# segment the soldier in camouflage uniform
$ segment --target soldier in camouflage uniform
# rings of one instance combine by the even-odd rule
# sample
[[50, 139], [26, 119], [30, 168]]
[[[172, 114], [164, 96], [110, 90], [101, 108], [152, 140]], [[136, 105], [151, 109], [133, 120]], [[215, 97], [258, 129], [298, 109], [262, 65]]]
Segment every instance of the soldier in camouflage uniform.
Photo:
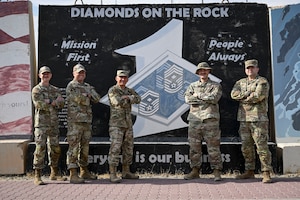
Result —
[[266, 78], [259, 76], [258, 73], [259, 69], [257, 60], [253, 59], [245, 61], [245, 72], [248, 77], [239, 80], [235, 84], [231, 92], [231, 97], [235, 100], [239, 101], [239, 106], [237, 119], [240, 123], [239, 133], [242, 141], [242, 145], [241, 149], [245, 160], [245, 173], [237, 176], [236, 179], [241, 179], [254, 178], [255, 162], [255, 153], [254, 144], [256, 145], [258, 154], [261, 162], [261, 166], [263, 173], [263, 182], [268, 183], [272, 182], [270, 174], [272, 170], [271, 161], [271, 154], [267, 144], [269, 136], [268, 135], [268, 106], [269, 84]]
[[48, 155], [49, 165], [51, 169], [50, 180], [67, 180], [65, 178], [58, 176], [58, 161], [60, 156], [61, 150], [59, 144], [59, 131], [58, 127], [59, 123], [58, 118], [58, 110], [64, 107], [64, 100], [62, 97], [59, 89], [48, 82], [52, 79], [52, 74], [50, 68], [46, 66], [42, 66], [39, 71], [39, 77], [41, 80], [39, 84], [35, 86], [32, 90], [32, 99], [35, 109], [35, 119], [34, 124], [35, 130], [34, 132], [36, 148], [34, 153], [33, 168], [35, 169], [35, 173], [34, 184], [39, 185], [43, 185], [44, 183], [41, 179], [41, 171], [44, 167], [44, 160], [46, 151], [46, 147], [48, 150]]
[[188, 131], [188, 138], [190, 149], [189, 153], [190, 159], [190, 166], [193, 170], [183, 178], [187, 180], [192, 179], [199, 178], [199, 170], [201, 166], [202, 146], [203, 139], [207, 145], [207, 149], [210, 160], [210, 164], [213, 171], [215, 181], [220, 181], [221, 179], [222, 161], [220, 149], [220, 140], [221, 134], [219, 126], [219, 120], [220, 118], [218, 102], [222, 95], [222, 89], [220, 84], [211, 80], [208, 76], [212, 68], [205, 61], [198, 64], [196, 72], [199, 76], [200, 80], [190, 84], [185, 93], [185, 102], [190, 105], [190, 111], [188, 117], [189, 124]]
[[109, 158], [108, 158], [110, 174], [110, 181], [114, 183], [118, 183], [122, 180], [116, 176], [116, 169], [119, 163], [120, 155], [122, 150], [122, 179], [138, 179], [138, 176], [130, 172], [130, 165], [132, 164], [134, 143], [133, 138], [133, 134], [131, 112], [131, 108], [132, 104], [136, 104], [140, 103], [141, 97], [132, 89], [125, 86], [128, 81], [129, 72], [125, 70], [117, 70], [117, 75], [115, 78], [117, 84], [113, 86], [109, 89], [108, 93], [110, 104], [110, 112], [109, 131], [111, 143], [109, 153]]
[[[85, 82], [84, 81], [86, 77], [86, 72], [85, 68], [80, 64], [78, 64], [73, 67], [73, 80], [68, 84], [66, 89], [68, 114], [68, 120], [67, 118], [68, 126], [67, 139], [69, 146], [67, 153], [67, 165], [70, 172], [70, 183], [83, 183], [85, 179], [97, 179], [97, 177], [89, 172], [88, 168], [89, 143], [91, 136], [92, 111], [91, 106], [91, 102], [97, 103], [100, 99], [100, 95], [95, 91], [94, 87]], [[80, 174], [78, 177], [77, 171], [79, 165], [80, 169]]]

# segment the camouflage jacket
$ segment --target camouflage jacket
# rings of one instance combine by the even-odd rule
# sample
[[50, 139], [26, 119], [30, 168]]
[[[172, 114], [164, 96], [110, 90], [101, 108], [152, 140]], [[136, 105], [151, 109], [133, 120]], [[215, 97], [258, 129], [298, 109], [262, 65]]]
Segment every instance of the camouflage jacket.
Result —
[[[132, 127], [131, 108], [132, 104], [136, 104], [140, 103], [141, 99], [141, 98], [133, 89], [126, 87], [125, 88], [125, 89], [120, 88], [118, 85], [114, 85], [109, 89], [108, 93], [110, 105], [110, 118], [109, 125], [112, 126], [117, 127], [130, 128]], [[129, 99], [124, 99], [121, 97], [125, 95], [129, 95]]]
[[99, 102], [100, 98], [100, 95], [95, 91], [94, 87], [93, 87], [87, 83], [82, 83], [82, 84], [75, 80], [73, 80], [67, 85], [66, 92], [66, 97], [68, 112], [68, 122], [84, 122], [91, 123], [92, 121], [92, 115], [91, 100], [94, 104], [95, 103]]
[[219, 108], [218, 102], [220, 99], [222, 95], [222, 88], [220, 84], [209, 79], [207, 82], [203, 83], [201, 81], [197, 81], [190, 84], [185, 93], [185, 102], [190, 105], [190, 111], [188, 116], [188, 120], [191, 121], [203, 121], [203, 120], [211, 118], [220, 119]]
[[[35, 112], [34, 127], [58, 127], [59, 122], [58, 119], [58, 113], [59, 109], [63, 108], [64, 104], [64, 100], [58, 101], [56, 101], [57, 97], [62, 95], [61, 94], [59, 88], [56, 87], [52, 85], [47, 86], [49, 87], [42, 86], [40, 82], [39, 84], [35, 86], [32, 90], [32, 100], [35, 108]], [[55, 105], [54, 107], [51, 103], [51, 102], [55, 100]], [[48, 103], [44, 100], [49, 99], [50, 103]]]
[[251, 122], [256, 121], [268, 121], [268, 102], [269, 88], [269, 84], [266, 78], [259, 76], [257, 76], [255, 80], [250, 80], [247, 78], [243, 78], [236, 82], [231, 92], [232, 99], [239, 101], [239, 106], [237, 120], [240, 121], [247, 121]]

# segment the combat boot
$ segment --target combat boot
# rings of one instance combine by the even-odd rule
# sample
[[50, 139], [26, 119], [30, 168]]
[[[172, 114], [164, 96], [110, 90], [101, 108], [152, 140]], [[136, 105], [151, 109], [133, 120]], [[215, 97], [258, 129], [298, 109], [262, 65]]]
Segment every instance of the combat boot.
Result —
[[77, 168], [73, 168], [71, 169], [70, 170], [70, 183], [78, 184], [86, 182], [83, 180], [85, 179], [83, 179], [79, 177], [78, 178]]
[[34, 184], [37, 185], [45, 185], [45, 184], [41, 179], [41, 169], [35, 169]]
[[87, 167], [87, 166], [83, 167], [80, 167], [80, 177], [84, 179], [92, 180], [96, 180], [97, 178], [97, 176], [91, 174]]
[[199, 178], [199, 168], [197, 167], [193, 167], [191, 172], [183, 177], [185, 178], [183, 179], [188, 180], [195, 179]]
[[221, 177], [221, 171], [218, 169], [214, 169], [213, 173], [214, 175], [214, 181], [221, 181], [222, 180]]
[[110, 176], [110, 181], [113, 183], [120, 183], [121, 181], [121, 180], [118, 176], [117, 178], [116, 171], [116, 167], [114, 166], [109, 166]]
[[50, 180], [65, 181], [68, 179], [65, 177], [61, 177], [63, 176], [58, 175], [58, 168], [56, 167], [50, 166], [51, 172], [49, 178]]
[[251, 179], [255, 178], [254, 174], [254, 170], [246, 170], [243, 174], [239, 175], [238, 175], [234, 178], [239, 179]]
[[263, 174], [263, 178], [262, 182], [265, 183], [272, 183], [272, 180], [270, 176], [270, 172], [268, 171], [264, 171]]
[[130, 169], [129, 165], [123, 165], [122, 168], [122, 178], [125, 179], [139, 179], [139, 176], [134, 174], [135, 173], [131, 173], [130, 170]]

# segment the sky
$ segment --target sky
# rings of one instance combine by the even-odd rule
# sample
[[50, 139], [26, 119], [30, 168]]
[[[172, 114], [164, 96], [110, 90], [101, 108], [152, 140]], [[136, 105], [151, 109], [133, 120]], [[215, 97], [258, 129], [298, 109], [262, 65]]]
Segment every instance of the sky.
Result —
[[[270, 7], [276, 7], [295, 4], [299, 4], [300, 0], [289, 0], [287, 1], [281, 0], [229, 0], [49, 0], [29, 0], [32, 2], [33, 6], [33, 18], [34, 22], [35, 38], [37, 42], [38, 34], [38, 9], [39, 5], [74, 5], [75, 3], [81, 5], [83, 2], [83, 4], [94, 5], [113, 5], [136, 4], [190, 4], [200, 4], [205, 3], [203, 4], [216, 3], [223, 3], [221, 2], [228, 3], [226, 2], [235, 3], [254, 3], [267, 4], [269, 8]], [[37, 43], [36, 41], [36, 45], [37, 47]]]

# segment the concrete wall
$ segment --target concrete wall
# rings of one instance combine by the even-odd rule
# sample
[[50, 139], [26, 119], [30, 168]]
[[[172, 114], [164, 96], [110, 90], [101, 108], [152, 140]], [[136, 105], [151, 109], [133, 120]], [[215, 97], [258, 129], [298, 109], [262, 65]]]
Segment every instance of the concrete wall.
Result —
[[283, 174], [296, 173], [300, 173], [300, 144], [298, 143], [279, 143], [277, 144], [279, 152], [278, 155], [282, 161], [282, 172]]
[[27, 149], [29, 141], [30, 140], [0, 140], [0, 175], [23, 174], [25, 173], [26, 161], [27, 153]]

